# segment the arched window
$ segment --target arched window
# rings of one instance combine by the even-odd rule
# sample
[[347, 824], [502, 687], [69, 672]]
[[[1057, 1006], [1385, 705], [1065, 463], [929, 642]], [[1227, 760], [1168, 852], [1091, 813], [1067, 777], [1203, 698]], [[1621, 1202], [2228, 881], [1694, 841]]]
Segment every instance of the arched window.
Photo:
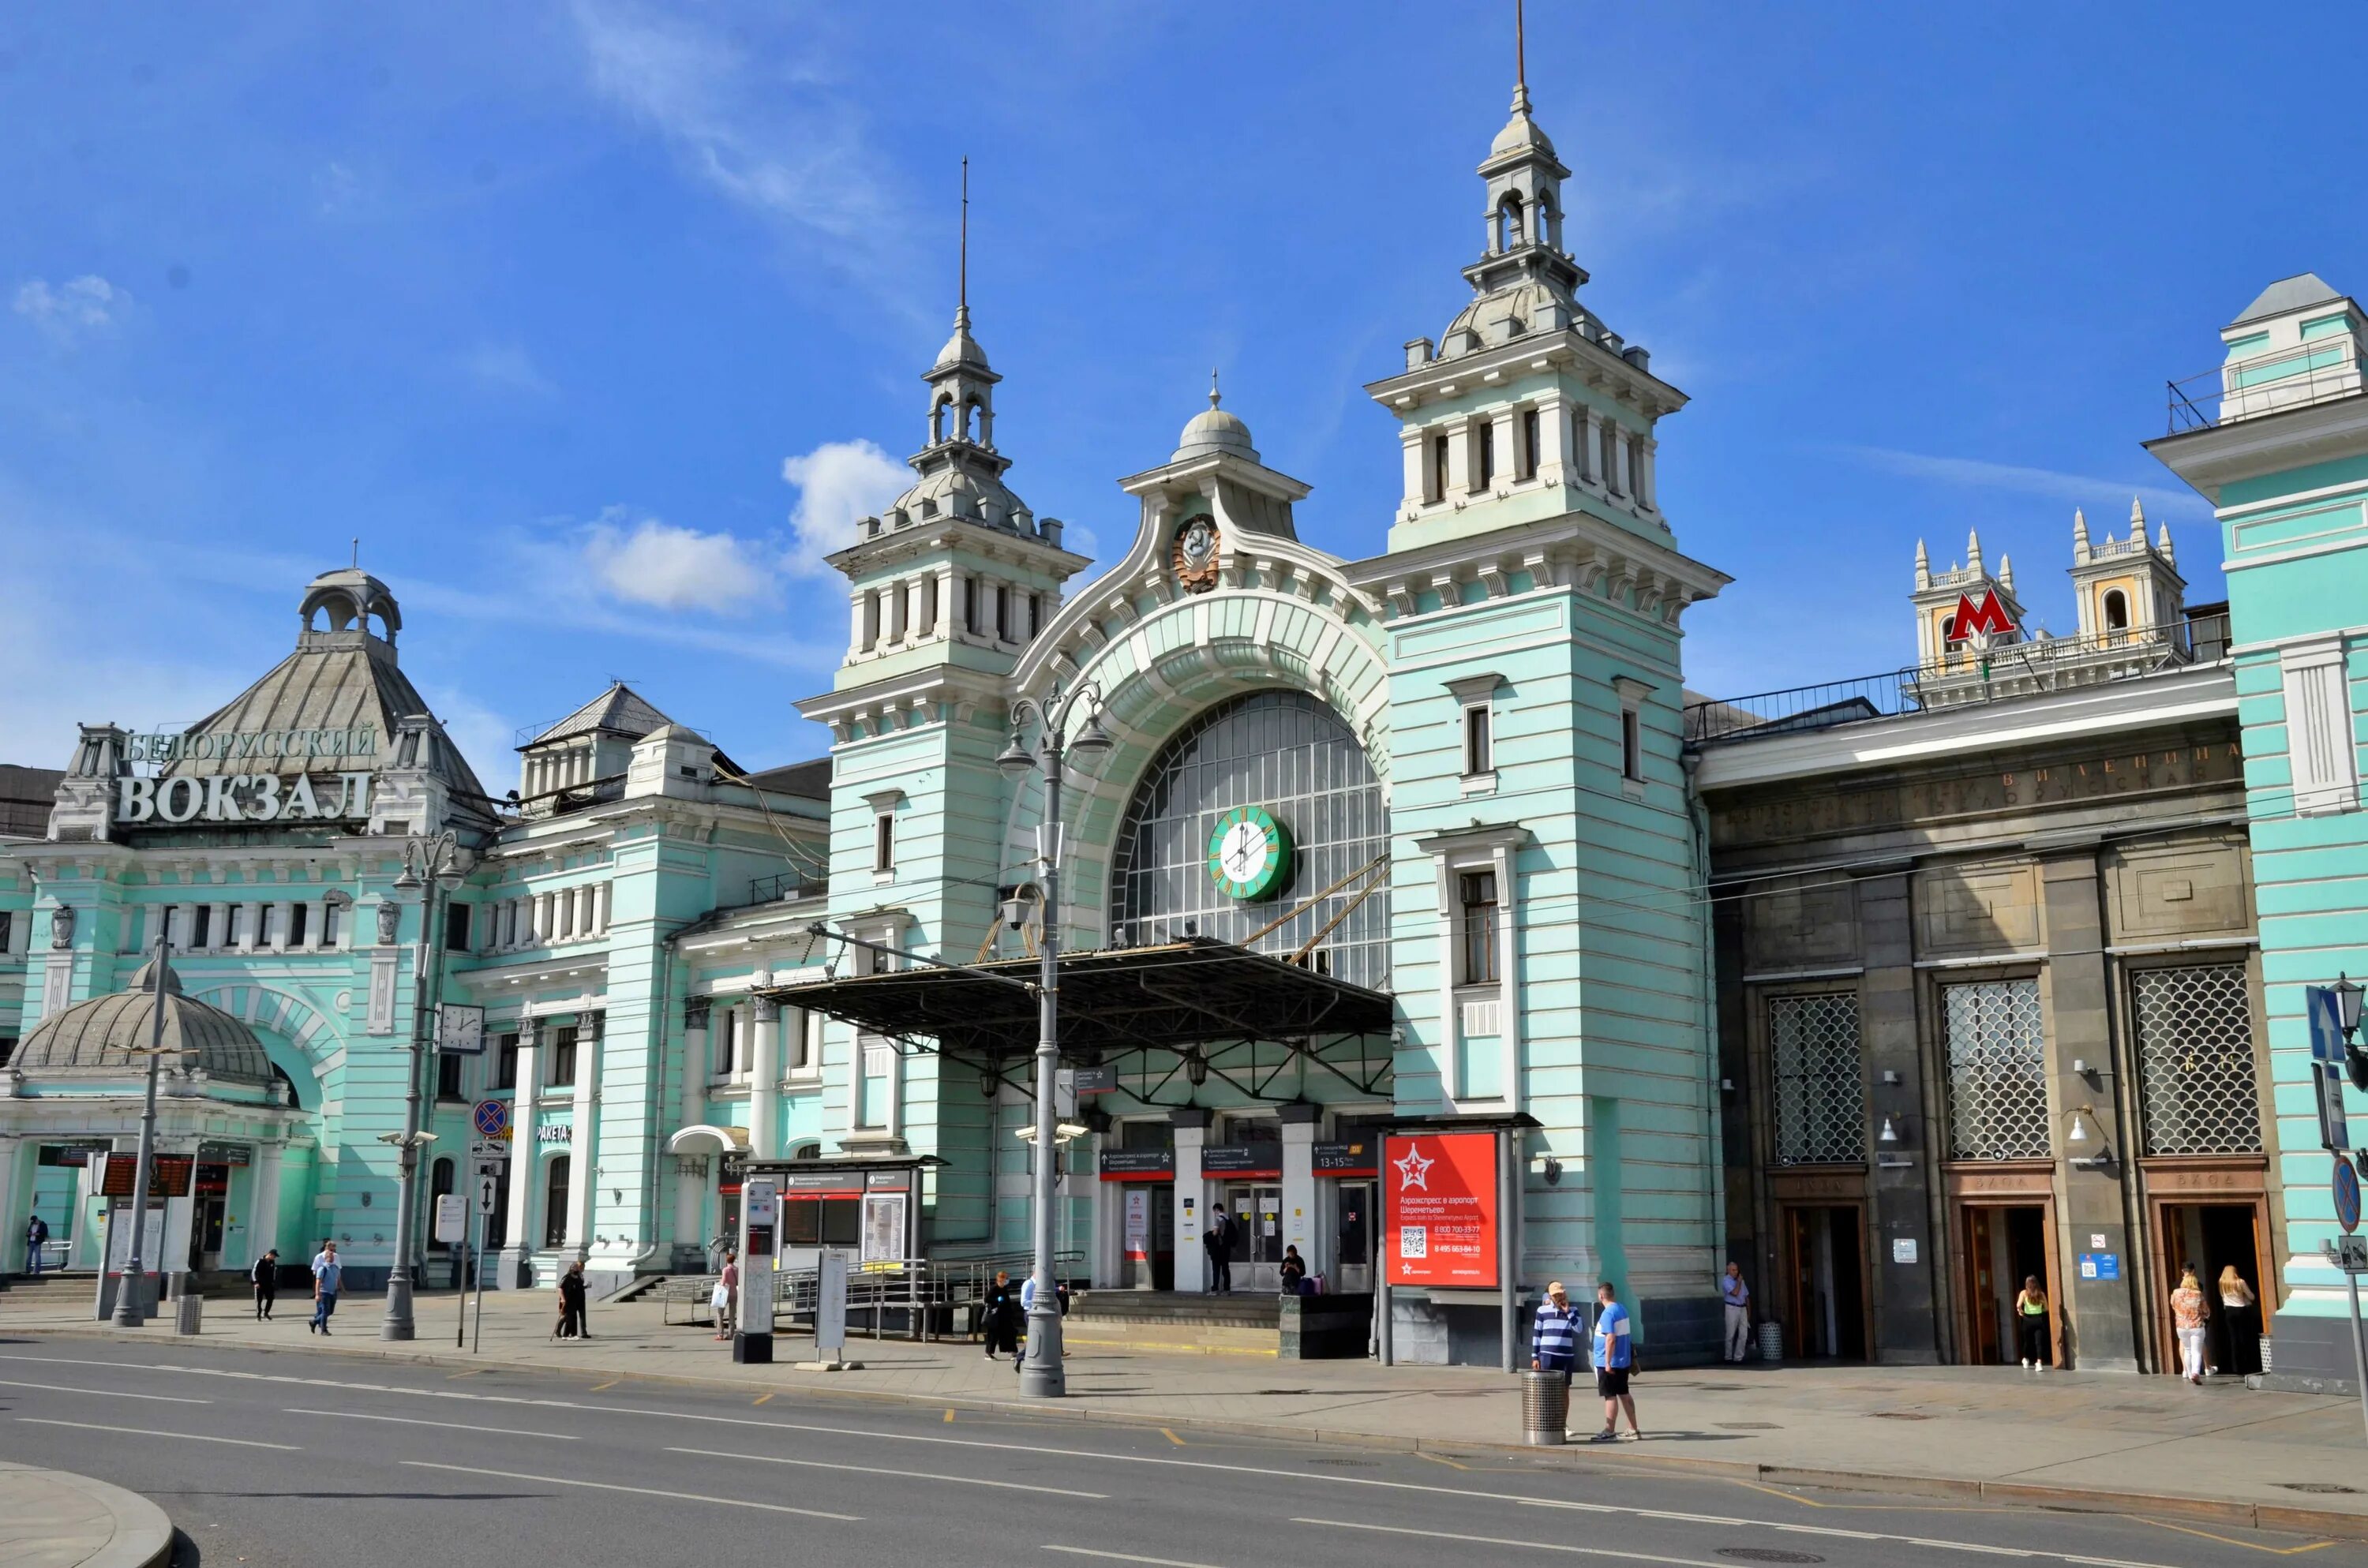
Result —
[[951, 401], [951, 397], [940, 397], [933, 403], [930, 410], [929, 438], [931, 445], [939, 444], [946, 439], [944, 414]]
[[1958, 634], [1956, 617], [1952, 612], [1942, 616], [1939, 623], [1939, 631], [1942, 647], [1946, 652], [1953, 652], [1964, 647], [1968, 640]]
[[[1268, 690], [1224, 700], [1196, 717], [1156, 756], [1137, 785], [1116, 836], [1110, 894], [1114, 945], [1149, 946], [1196, 935], [1244, 942], [1298, 902], [1344, 881], [1348, 884], [1254, 940], [1255, 950], [1289, 956], [1338, 918], [1308, 961], [1347, 981], [1378, 989], [1388, 983], [1388, 896], [1385, 887], [1348, 909], [1368, 884], [1355, 876], [1387, 851], [1388, 822], [1378, 780], [1356, 735], [1331, 709], [1304, 691]], [[1292, 855], [1283, 880], [1260, 898], [1236, 901], [1219, 886], [1209, 869], [1210, 840], [1221, 816], [1236, 806], [1264, 807], [1289, 836]]]
[[2113, 589], [2106, 592], [2102, 597], [2101, 606], [2103, 628], [2109, 634], [2127, 631], [2129, 625], [2129, 616], [2126, 597], [2121, 590]]
[[571, 1176], [571, 1156], [564, 1154], [550, 1159], [546, 1185], [543, 1245], [547, 1248], [558, 1248], [566, 1245]]
[[1522, 202], [1518, 194], [1508, 193], [1500, 203], [1497, 212], [1497, 248], [1500, 253], [1508, 252], [1525, 243]]
[[430, 1199], [423, 1217], [428, 1224], [430, 1238], [428, 1244], [430, 1251], [440, 1252], [449, 1250], [449, 1244], [434, 1238], [434, 1216], [438, 1206], [437, 1200], [455, 1192], [456, 1173], [454, 1161], [449, 1157], [438, 1157], [431, 1165]]

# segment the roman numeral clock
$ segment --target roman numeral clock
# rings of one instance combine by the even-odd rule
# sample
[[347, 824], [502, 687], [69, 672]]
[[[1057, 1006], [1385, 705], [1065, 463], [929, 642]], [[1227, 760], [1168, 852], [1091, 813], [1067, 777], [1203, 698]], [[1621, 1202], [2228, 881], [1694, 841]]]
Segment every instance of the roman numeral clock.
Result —
[[1290, 870], [1291, 843], [1286, 828], [1263, 807], [1248, 806], [1233, 808], [1219, 818], [1208, 844], [1208, 869], [1220, 891], [1232, 898], [1247, 901], [1263, 896], [1282, 885]]

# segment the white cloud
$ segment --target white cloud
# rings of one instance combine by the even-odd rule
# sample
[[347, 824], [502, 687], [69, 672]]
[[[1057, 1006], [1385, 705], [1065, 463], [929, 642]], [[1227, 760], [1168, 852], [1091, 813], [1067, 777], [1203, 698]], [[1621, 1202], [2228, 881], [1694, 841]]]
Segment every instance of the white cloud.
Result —
[[854, 524], [859, 517], [878, 514], [913, 483], [913, 472], [868, 439], [823, 443], [807, 453], [784, 459], [781, 477], [801, 492], [790, 519], [794, 540], [784, 563], [792, 572], [815, 575], [826, 571], [823, 557], [855, 541]]
[[614, 509], [608, 517], [586, 529], [584, 558], [602, 589], [617, 599], [670, 610], [697, 609], [726, 614], [739, 613], [775, 599], [779, 585], [761, 551], [728, 533], [705, 533], [649, 517], [627, 530]]
[[1884, 471], [1964, 487], [2001, 490], [2052, 497], [2090, 506], [2102, 501], [2134, 495], [2157, 507], [2192, 513], [2203, 509], [2205, 505], [2196, 494], [2186, 489], [2142, 484], [1974, 459], [1934, 456], [1878, 448], [1845, 446], [1839, 450]]
[[133, 303], [130, 292], [95, 274], [86, 274], [53, 287], [44, 278], [33, 278], [20, 285], [14, 298], [14, 309], [58, 344], [70, 347], [85, 336], [110, 332], [120, 325]]
[[463, 365], [470, 376], [489, 390], [542, 397], [554, 394], [558, 389], [545, 377], [524, 347], [514, 344], [501, 345], [487, 343], [474, 347], [464, 357]]

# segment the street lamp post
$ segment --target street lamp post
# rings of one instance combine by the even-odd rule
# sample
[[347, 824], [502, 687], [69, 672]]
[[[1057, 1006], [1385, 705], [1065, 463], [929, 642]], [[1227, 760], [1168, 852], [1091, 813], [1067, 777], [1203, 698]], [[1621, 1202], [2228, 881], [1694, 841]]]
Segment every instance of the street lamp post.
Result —
[[422, 1045], [433, 1028], [436, 987], [430, 976], [441, 949], [434, 930], [438, 892], [453, 875], [461, 854], [456, 835], [449, 828], [433, 836], [408, 838], [403, 847], [403, 869], [393, 886], [398, 892], [420, 891], [421, 920], [415, 967], [416, 995], [408, 1065], [404, 1128], [399, 1138], [389, 1138], [399, 1149], [399, 1183], [394, 1261], [388, 1284], [386, 1311], [381, 1328], [382, 1341], [409, 1341], [415, 1337], [413, 1283], [416, 1175], [420, 1147], [433, 1137], [423, 1132]]
[[[1033, 767], [1040, 772], [1043, 796], [1037, 837], [1042, 932], [1040, 947], [1039, 1038], [1037, 1049], [1032, 1287], [1026, 1356], [1019, 1375], [1020, 1392], [1029, 1397], [1057, 1398], [1065, 1392], [1059, 1301], [1053, 1268], [1058, 1023], [1059, 877], [1062, 844], [1060, 796], [1064, 754], [1068, 749], [1093, 756], [1108, 749], [1113, 742], [1100, 723], [1100, 694], [1089, 684], [1063, 698], [1056, 684], [1043, 699], [1023, 697], [1013, 703], [1010, 742], [996, 760], [1004, 772], [1017, 780]], [[1065, 736], [1070, 719], [1082, 704], [1085, 722], [1074, 736]], [[1023, 733], [1031, 721], [1039, 732], [1032, 751]]]
[[167, 986], [168, 922], [160, 915], [155, 956], [151, 975], [152, 1022], [142, 1114], [136, 1156], [132, 1205], [128, 1216], [131, 1231], [125, 1267], [120, 1279], [112, 1322], [119, 1327], [135, 1327], [146, 1321], [140, 1298], [144, 1279], [144, 1222], [153, 1172], [157, 1097]]

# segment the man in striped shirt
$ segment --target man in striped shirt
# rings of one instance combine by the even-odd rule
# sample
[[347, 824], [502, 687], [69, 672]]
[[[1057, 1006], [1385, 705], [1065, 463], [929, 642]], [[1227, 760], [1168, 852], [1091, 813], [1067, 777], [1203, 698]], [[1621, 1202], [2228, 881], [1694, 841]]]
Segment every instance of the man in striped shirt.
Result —
[[1566, 1384], [1575, 1367], [1579, 1320], [1569, 1303], [1564, 1285], [1558, 1280], [1548, 1285], [1545, 1299], [1535, 1311], [1532, 1335], [1532, 1369], [1559, 1371]]

